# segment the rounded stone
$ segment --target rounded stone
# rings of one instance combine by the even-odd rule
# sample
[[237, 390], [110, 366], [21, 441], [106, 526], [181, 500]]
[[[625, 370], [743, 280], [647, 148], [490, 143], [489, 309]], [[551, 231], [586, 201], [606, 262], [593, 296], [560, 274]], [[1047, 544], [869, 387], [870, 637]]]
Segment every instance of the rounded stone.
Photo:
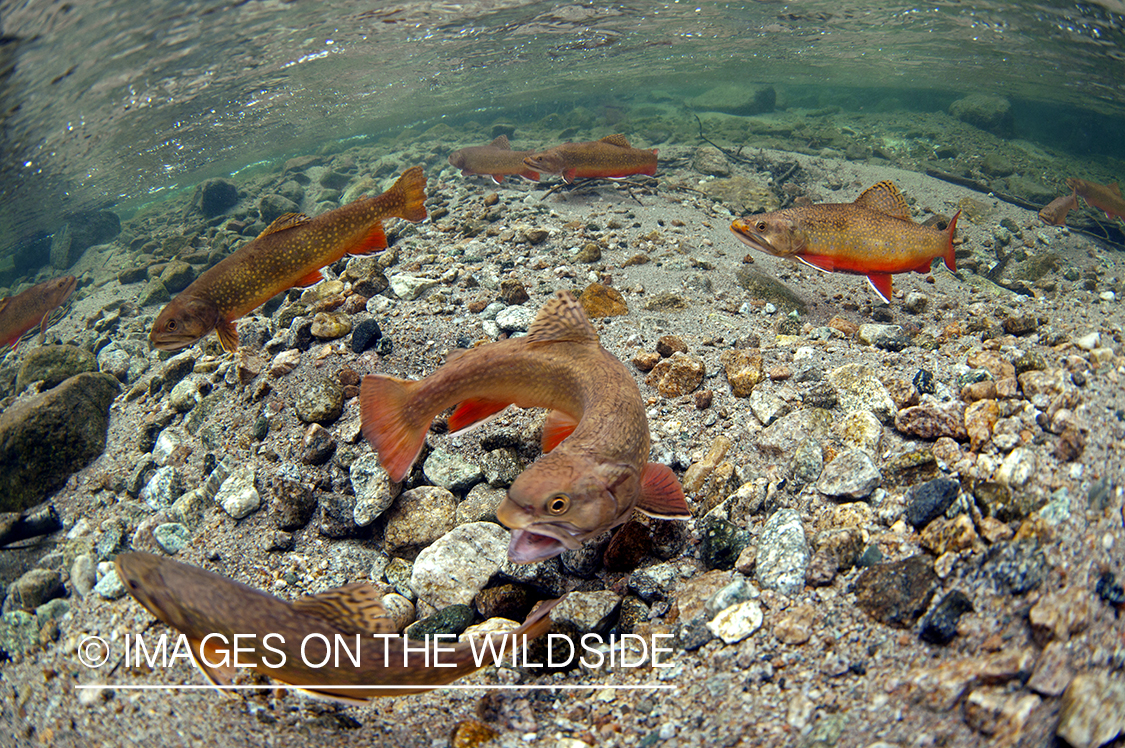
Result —
[[160, 548], [170, 555], [174, 555], [185, 548], [190, 543], [191, 534], [187, 527], [179, 523], [162, 523], [152, 530], [153, 536]]
[[328, 340], [340, 338], [353, 331], [350, 315], [336, 312], [317, 312], [313, 318], [310, 330], [313, 337]]
[[376, 319], [372, 318], [368, 318], [360, 321], [352, 328], [352, 337], [351, 346], [354, 353], [361, 353], [367, 350], [374, 345], [383, 336], [379, 325]]
[[858, 500], [868, 497], [880, 484], [882, 477], [869, 456], [860, 449], [853, 449], [842, 453], [824, 467], [816, 488], [822, 493], [833, 498]]
[[402, 493], [385, 514], [384, 542], [387, 553], [397, 555], [428, 546], [453, 529], [456, 509], [456, 499], [447, 489], [434, 486], [423, 486]]
[[456, 527], [419, 553], [411, 572], [409, 585], [421, 599], [437, 608], [456, 603], [469, 604], [506, 560], [509, 533], [503, 526], [487, 522], [475, 522]]
[[295, 407], [298, 418], [305, 423], [314, 423], [328, 424], [337, 420], [343, 411], [344, 397], [342, 388], [331, 380], [324, 378], [319, 378], [302, 387], [296, 396]]
[[766, 589], [772, 589], [787, 595], [797, 594], [803, 587], [810, 554], [803, 526], [796, 509], [781, 509], [773, 514], [767, 521], [761, 533], [755, 565], [755, 572], [761, 586]]

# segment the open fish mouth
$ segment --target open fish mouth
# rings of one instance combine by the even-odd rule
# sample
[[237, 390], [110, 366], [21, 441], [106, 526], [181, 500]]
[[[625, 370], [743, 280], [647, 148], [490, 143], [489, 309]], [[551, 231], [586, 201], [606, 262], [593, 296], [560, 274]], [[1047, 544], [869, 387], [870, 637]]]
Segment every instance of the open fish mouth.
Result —
[[568, 549], [572, 550], [580, 547], [587, 534], [563, 525], [535, 525], [535, 530], [527, 529], [513, 529], [508, 551], [509, 559], [514, 563], [532, 563], [548, 559], [560, 554]]

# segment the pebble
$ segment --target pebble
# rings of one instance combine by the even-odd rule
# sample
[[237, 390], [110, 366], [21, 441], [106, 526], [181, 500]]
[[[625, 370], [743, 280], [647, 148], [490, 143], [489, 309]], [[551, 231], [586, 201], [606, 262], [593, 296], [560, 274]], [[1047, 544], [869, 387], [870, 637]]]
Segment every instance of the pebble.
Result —
[[483, 473], [480, 467], [469, 462], [457, 455], [436, 447], [428, 456], [423, 464], [423, 473], [430, 482], [451, 492], [460, 493], [464, 492], [483, 479]]
[[453, 529], [456, 506], [456, 498], [446, 489], [435, 486], [421, 486], [402, 493], [394, 503], [384, 514], [385, 522], [384, 539], [387, 554], [398, 555], [405, 551], [416, 550], [429, 545]]
[[945, 513], [960, 493], [960, 485], [958, 481], [943, 477], [912, 486], [906, 492], [905, 520], [918, 530], [925, 527], [929, 522]]
[[862, 410], [849, 413], [835, 425], [833, 431], [843, 445], [862, 450], [873, 455], [879, 453], [879, 448], [882, 441], [883, 427], [878, 418], [871, 412]]
[[778, 617], [773, 627], [773, 633], [781, 642], [791, 645], [800, 645], [809, 641], [818, 618], [816, 607], [808, 603], [801, 603], [786, 610]]
[[697, 389], [702, 382], [705, 375], [705, 366], [703, 360], [693, 355], [678, 352], [656, 364], [646, 378], [644, 383], [655, 388], [663, 397], [672, 398], [688, 394]]
[[223, 482], [215, 496], [215, 500], [234, 520], [242, 519], [257, 510], [260, 505], [260, 497], [255, 486], [255, 473], [253, 469], [246, 467], [235, 468]]
[[502, 447], [485, 452], [480, 461], [480, 470], [489, 486], [496, 487], [509, 486], [523, 471], [525, 465], [516, 449], [509, 447]]
[[274, 357], [269, 365], [269, 376], [276, 378], [283, 376], [293, 371], [300, 362], [301, 352], [296, 349], [288, 349], [279, 353]]
[[910, 338], [904, 332], [902, 327], [897, 325], [871, 324], [861, 324], [859, 328], [857, 338], [859, 342], [885, 350], [897, 352], [903, 350], [911, 344]]
[[95, 592], [105, 599], [110, 600], [116, 600], [124, 596], [127, 591], [124, 584], [120, 579], [115, 568], [111, 564], [102, 577], [97, 583], [94, 588]]
[[471, 623], [474, 617], [473, 609], [467, 604], [453, 604], [439, 610], [435, 613], [406, 627], [404, 634], [411, 639], [417, 641], [426, 641], [428, 637], [442, 636], [443, 646], [449, 644], [452, 640], [444, 637], [451, 635], [456, 636], [461, 634]]
[[726, 608], [716, 615], [707, 625], [713, 634], [728, 644], [738, 643], [751, 636], [759, 630], [763, 622], [764, 618], [760, 604], [755, 600], [747, 600]]
[[192, 379], [184, 379], [174, 386], [168, 397], [169, 406], [177, 412], [182, 413], [190, 411], [203, 397], [200, 391], [198, 383]]
[[342, 388], [330, 379], [324, 378], [317, 378], [301, 387], [297, 393], [294, 404], [298, 418], [305, 423], [314, 423], [329, 424], [337, 420], [343, 411], [344, 397]]
[[93, 555], [86, 553], [76, 556], [70, 570], [70, 582], [72, 587], [82, 596], [89, 594], [96, 584], [96, 565]]
[[1031, 650], [1010, 649], [990, 654], [945, 661], [932, 667], [920, 668], [907, 673], [900, 693], [933, 712], [949, 712], [968, 691], [979, 684], [1000, 684], [1026, 676], [1034, 663], [1034, 655]]
[[787, 595], [796, 595], [804, 586], [805, 576], [810, 554], [800, 516], [794, 509], [780, 509], [766, 521], [760, 536], [756, 561], [756, 574], [760, 585], [765, 589], [772, 589]]
[[1090, 604], [1093, 598], [1084, 585], [1073, 585], [1063, 590], [1049, 593], [1042, 596], [1029, 612], [1029, 618], [1033, 631], [1046, 637], [1065, 643], [1073, 635], [1084, 631], [1089, 625], [1091, 618]]
[[929, 301], [929, 297], [921, 292], [915, 291], [911, 291], [906, 294], [904, 301], [904, 308], [909, 312], [913, 314], [919, 314], [927, 308]]
[[352, 332], [352, 323], [349, 315], [338, 312], [319, 312], [314, 315], [310, 329], [311, 336], [324, 340], [338, 339]]
[[698, 569], [696, 564], [685, 559], [657, 564], [637, 570], [629, 577], [628, 589], [649, 604], [655, 600], [662, 600], [667, 598], [676, 582], [691, 577], [697, 573]]
[[269, 501], [269, 512], [271, 523], [280, 530], [293, 531], [305, 526], [311, 518], [317, 506], [317, 501], [312, 489], [301, 480], [299, 469], [290, 463], [288, 471], [284, 466], [271, 481], [271, 491]]
[[460, 525], [471, 522], [485, 521], [496, 522], [496, 509], [507, 493], [502, 489], [493, 488], [484, 483], [477, 483], [466, 495], [463, 500], [458, 503], [455, 516], [455, 524]]
[[588, 317], [592, 319], [624, 315], [628, 313], [628, 307], [622, 294], [615, 289], [598, 283], [591, 283], [582, 293], [579, 298], [579, 302]]
[[351, 346], [354, 353], [362, 353], [375, 345], [382, 336], [382, 332], [376, 319], [372, 317], [360, 321], [354, 325], [352, 332]]
[[437, 609], [454, 604], [469, 604], [506, 560], [509, 532], [498, 524], [487, 522], [474, 522], [456, 527], [422, 550], [415, 561], [410, 577], [410, 586], [421, 599]]
[[1081, 336], [1074, 339], [1074, 344], [1079, 348], [1086, 351], [1091, 351], [1099, 347], [1101, 342], [1100, 333], [1096, 331]]
[[871, 412], [884, 423], [895, 417], [897, 410], [890, 394], [871, 368], [860, 363], [851, 363], [829, 371], [826, 375], [827, 380], [836, 388], [839, 406], [845, 411], [865, 410]]
[[171, 506], [184, 490], [179, 471], [174, 466], [165, 466], [157, 469], [140, 492], [139, 499], [155, 510], [165, 509]]
[[708, 569], [731, 569], [742, 551], [750, 544], [751, 538], [749, 532], [722, 518], [710, 516], [701, 522], [698, 530], [700, 537], [699, 558]]
[[756, 349], [727, 349], [720, 354], [720, 362], [724, 369], [732, 394], [736, 397], [749, 397], [755, 386], [763, 380], [763, 363], [760, 351]]
[[9, 601], [15, 606], [24, 610], [31, 611], [50, 600], [61, 595], [65, 595], [61, 575], [56, 570], [37, 568], [25, 572], [11, 584], [7, 591]]
[[321, 465], [329, 460], [336, 448], [336, 443], [332, 433], [317, 423], [312, 423], [306, 430], [303, 436], [302, 444], [301, 461], [306, 464], [313, 465]]
[[961, 590], [953, 590], [945, 596], [923, 619], [919, 635], [922, 640], [932, 644], [945, 646], [954, 639], [957, 634], [957, 625], [962, 615], [973, 610], [972, 602]]
[[905, 408], [897, 412], [894, 419], [894, 427], [902, 433], [929, 440], [945, 437], [960, 441], [969, 439], [965, 424], [965, 404], [959, 400], [941, 402], [928, 395], [924, 395], [919, 405]]
[[389, 476], [380, 463], [376, 454], [368, 452], [354, 460], [349, 469], [349, 473], [356, 501], [354, 512], [354, 523], [362, 528], [369, 525], [389, 508], [401, 492], [401, 483], [392, 482]]
[[752, 389], [749, 399], [749, 405], [756, 418], [765, 426], [769, 426], [779, 418], [790, 412], [791, 406], [773, 393], [763, 388]]
[[991, 578], [997, 590], [1015, 595], [1020, 595], [1039, 587], [1045, 579], [1047, 571], [1047, 562], [1036, 540], [1022, 540], [1018, 541], [997, 543], [990, 550], [981, 568], [981, 573]]
[[190, 530], [182, 524], [174, 522], [158, 524], [153, 530], [153, 536], [162, 550], [169, 555], [175, 555], [189, 544], [191, 536]]
[[1041, 699], [1033, 694], [1012, 693], [1007, 689], [1002, 687], [984, 686], [969, 693], [965, 699], [963, 709], [964, 720], [970, 727], [986, 735], [1003, 735], [1007, 745], [1017, 744], [1031, 715], [1040, 705]]
[[324, 537], [333, 538], [343, 538], [355, 535], [359, 529], [354, 520], [356, 501], [355, 497], [338, 493], [321, 493], [318, 498], [318, 504], [320, 511], [317, 527], [318, 532]]
[[1074, 748], [1096, 748], [1112, 741], [1125, 730], [1125, 678], [1102, 671], [1093, 671], [1077, 675], [1063, 693], [1056, 734]]
[[798, 445], [807, 439], [815, 440], [819, 444], [827, 439], [832, 418], [829, 412], [821, 408], [802, 408], [778, 419], [775, 423], [759, 432], [753, 445], [767, 455], [780, 457], [793, 454]]
[[390, 288], [398, 298], [409, 301], [416, 299], [428, 290], [438, 285], [438, 280], [417, 277], [406, 274], [394, 274], [389, 279]]
[[897, 561], [880, 564], [864, 569], [857, 577], [854, 583], [857, 605], [874, 619], [888, 625], [903, 628], [911, 628], [926, 610], [938, 581], [932, 562], [924, 555], [916, 555]]
[[534, 320], [537, 312], [530, 308], [522, 306], [510, 306], [496, 313], [495, 322], [502, 331], [511, 333], [527, 331]]
[[820, 442], [815, 439], [805, 439], [798, 444], [793, 454], [793, 458], [790, 467], [790, 474], [794, 482], [800, 487], [811, 484], [817, 481], [823, 469], [823, 449]]
[[647, 526], [639, 522], [630, 520], [613, 534], [612, 538], [606, 546], [602, 558], [606, 570], [613, 572], [632, 572], [652, 550], [653, 546], [651, 533]]
[[607, 631], [622, 600], [622, 596], [611, 590], [598, 590], [588, 592], [576, 591], [569, 593], [550, 613], [552, 624], [569, 623], [582, 633], [594, 632], [603, 633]]
[[1037, 662], [1033, 673], [1027, 684], [1029, 689], [1044, 696], [1055, 697], [1062, 695], [1068, 685], [1074, 677], [1074, 673], [1070, 666], [1070, 659], [1066, 644], [1060, 641], [1052, 641], [1045, 646]]
[[869, 497], [881, 482], [882, 476], [871, 459], [863, 450], [852, 449], [841, 453], [824, 467], [816, 487], [821, 493], [839, 500], [860, 500]]

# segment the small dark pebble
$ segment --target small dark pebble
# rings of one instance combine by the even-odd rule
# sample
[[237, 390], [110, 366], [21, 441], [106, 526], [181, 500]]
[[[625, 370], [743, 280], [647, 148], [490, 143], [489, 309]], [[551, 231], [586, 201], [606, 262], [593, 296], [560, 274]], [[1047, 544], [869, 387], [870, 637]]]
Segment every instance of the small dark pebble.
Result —
[[387, 337], [380, 337], [376, 343], [375, 347], [376, 353], [382, 356], [388, 356], [392, 354], [393, 350], [393, 342], [391, 338]]
[[934, 519], [944, 514], [959, 494], [960, 482], [947, 478], [938, 478], [927, 482], [913, 486], [908, 491], [906, 497], [905, 518], [915, 529], [921, 529]]
[[416, 641], [425, 641], [426, 636], [432, 636], [440, 634], [446, 635], [450, 634], [459, 635], [473, 622], [474, 612], [471, 606], [463, 604], [455, 604], [438, 611], [432, 615], [416, 622], [407, 627], [404, 633], [409, 638]]
[[342, 494], [324, 494], [319, 497], [321, 513], [318, 525], [318, 529], [321, 535], [331, 538], [340, 538], [347, 537], [357, 534], [360, 528], [356, 525], [354, 519], [355, 497]]
[[936, 390], [933, 373], [926, 369], [919, 369], [912, 382], [916, 390], [921, 394], [928, 394], [932, 395], [936, 393]]
[[1121, 609], [1125, 609], [1125, 589], [1120, 585], [1116, 583], [1115, 575], [1108, 571], [1101, 574], [1096, 584], [1095, 590], [1099, 597], [1107, 603]]
[[938, 580], [931, 560], [922, 553], [901, 560], [868, 567], [857, 576], [854, 584], [857, 606], [881, 623], [902, 628], [911, 628], [925, 611], [929, 604]]
[[740, 554], [751, 542], [749, 532], [721, 518], [712, 518], [704, 523], [700, 530], [699, 558], [708, 569], [731, 569]]
[[517, 279], [506, 279], [501, 281], [500, 286], [500, 297], [507, 305], [517, 305], [522, 304], [529, 300], [529, 295], [523, 283]]
[[254, 422], [252, 430], [252, 435], [255, 440], [260, 441], [264, 439], [268, 435], [269, 427], [269, 420], [264, 416], [260, 415]]
[[373, 318], [368, 318], [357, 323], [354, 327], [352, 333], [352, 350], [356, 353], [361, 353], [365, 351], [374, 344], [381, 339], [382, 335], [378, 322]]
[[998, 590], [1015, 595], [1023, 594], [1039, 587], [1045, 579], [1047, 568], [1047, 562], [1037, 542], [1033, 540], [997, 543], [989, 552], [980, 572], [992, 579]]
[[872, 314], [872, 319], [877, 322], [882, 323], [889, 323], [893, 321], [893, 315], [889, 308], [885, 306], [874, 307]]
[[945, 645], [952, 641], [957, 634], [957, 627], [960, 617], [965, 613], [974, 610], [971, 601], [965, 594], [958, 590], [954, 590], [942, 598], [942, 600], [923, 619], [919, 635], [922, 640], [932, 644]]
[[533, 602], [528, 590], [516, 584], [508, 583], [494, 587], [484, 588], [474, 598], [474, 605], [484, 619], [499, 617], [520, 621], [524, 619], [530, 610]]
[[884, 557], [877, 545], [871, 544], [861, 553], [856, 562], [856, 567], [863, 568], [874, 566], [883, 562]]
[[709, 389], [699, 390], [694, 393], [695, 406], [697, 410], [704, 410], [710, 407], [713, 401], [713, 390]]

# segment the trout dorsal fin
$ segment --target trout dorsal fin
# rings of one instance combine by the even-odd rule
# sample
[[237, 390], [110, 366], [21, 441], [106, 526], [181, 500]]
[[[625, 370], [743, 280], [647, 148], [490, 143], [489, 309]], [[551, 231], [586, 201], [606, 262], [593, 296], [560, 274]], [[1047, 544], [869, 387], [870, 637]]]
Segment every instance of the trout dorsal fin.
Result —
[[625, 148], [630, 148], [632, 147], [629, 142], [623, 134], [614, 134], [601, 138], [600, 142], [606, 143], [612, 145]]
[[912, 221], [910, 209], [904, 197], [893, 182], [885, 180], [874, 185], [865, 191], [854, 201], [854, 205], [908, 221]]
[[543, 306], [528, 331], [527, 340], [533, 343], [568, 342], [598, 342], [597, 335], [577, 300], [568, 291], [557, 291], [554, 297]]
[[345, 633], [366, 635], [371, 634], [395, 634], [396, 630], [392, 620], [387, 616], [379, 592], [368, 582], [357, 582], [316, 594], [300, 598], [292, 603], [295, 610], [328, 621]]
[[504, 150], [511, 150], [509, 141], [506, 135], [502, 134], [493, 140], [489, 145], [493, 147]]
[[259, 238], [307, 223], [311, 220], [308, 216], [302, 213], [291, 213], [283, 214], [273, 221], [259, 236]]

